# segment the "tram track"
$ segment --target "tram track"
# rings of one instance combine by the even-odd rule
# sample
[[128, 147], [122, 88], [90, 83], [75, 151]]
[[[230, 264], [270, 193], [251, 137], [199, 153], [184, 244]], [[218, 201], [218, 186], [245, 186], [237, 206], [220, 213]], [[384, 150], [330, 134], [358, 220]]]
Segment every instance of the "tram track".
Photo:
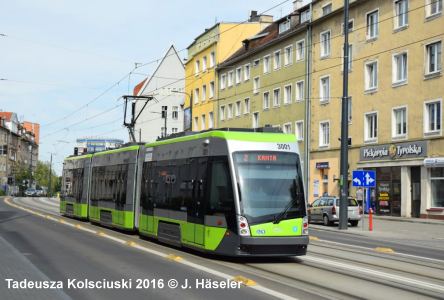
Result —
[[[368, 293], [361, 296], [356, 292], [356, 288], [352, 288], [350, 292], [341, 288], [344, 282], [350, 281], [359, 286], [366, 283], [395, 295], [401, 293], [408, 295], [413, 298], [420, 296], [422, 297], [439, 298], [440, 292], [437, 287], [444, 286], [444, 271], [441, 277], [436, 274], [428, 275], [426, 270], [434, 268], [437, 274], [444, 269], [443, 265], [420, 260], [420, 258], [410, 259], [390, 254], [372, 252], [369, 247], [366, 251], [343, 245], [330, 245], [321, 240], [313, 242], [306, 257], [270, 260], [249, 260], [245, 263], [221, 259], [213, 259], [196, 255], [192, 253], [170, 248], [151, 241], [144, 241], [149, 246], [170, 252], [181, 253], [185, 258], [217, 268], [217, 266], [241, 271], [261, 280], [265, 280], [289, 287], [295, 287], [306, 292], [323, 298], [338, 299], [361, 299], [370, 298]], [[46, 211], [41, 205], [33, 205], [26, 201], [22, 201], [14, 199], [14, 203], [52, 215], [59, 216], [54, 209], [50, 209], [50, 202]], [[336, 278], [340, 277], [337, 284], [327, 284], [316, 281], [317, 276]], [[114, 235], [124, 236], [131, 240], [138, 240], [134, 237], [117, 232]], [[314, 273], [310, 276], [294, 276], [292, 270], [297, 270], [295, 273], [302, 274]], [[424, 268], [419, 273], [407, 268]], [[389, 262], [393, 264], [399, 263], [399, 267], [390, 266]], [[360, 259], [367, 256], [367, 261]], [[56, 209], [57, 203], [53, 202]]]

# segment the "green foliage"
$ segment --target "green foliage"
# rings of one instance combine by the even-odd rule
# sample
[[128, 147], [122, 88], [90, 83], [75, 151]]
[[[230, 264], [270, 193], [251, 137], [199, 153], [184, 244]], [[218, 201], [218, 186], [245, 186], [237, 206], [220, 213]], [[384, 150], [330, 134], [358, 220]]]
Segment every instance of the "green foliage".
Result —
[[[37, 185], [41, 186], [42, 187], [48, 187], [49, 189], [49, 178], [50, 166], [49, 162], [46, 162], [38, 161], [36, 169], [34, 176], [34, 178], [36, 181]], [[51, 185], [51, 189], [53, 193], [60, 191], [61, 182], [60, 177], [55, 174], [53, 170], [52, 171]]]

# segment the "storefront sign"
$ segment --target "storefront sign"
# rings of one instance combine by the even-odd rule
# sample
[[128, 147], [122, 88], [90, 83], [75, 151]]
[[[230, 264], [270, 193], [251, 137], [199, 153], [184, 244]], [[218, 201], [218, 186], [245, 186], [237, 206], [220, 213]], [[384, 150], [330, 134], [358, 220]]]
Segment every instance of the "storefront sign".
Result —
[[329, 162], [317, 162], [316, 165], [316, 169], [329, 169]]
[[413, 142], [393, 144], [389, 144], [372, 146], [364, 147], [360, 149], [360, 160], [363, 161], [388, 160], [392, 160], [414, 158], [419, 158], [427, 156], [427, 141], [419, 141], [417, 142]]

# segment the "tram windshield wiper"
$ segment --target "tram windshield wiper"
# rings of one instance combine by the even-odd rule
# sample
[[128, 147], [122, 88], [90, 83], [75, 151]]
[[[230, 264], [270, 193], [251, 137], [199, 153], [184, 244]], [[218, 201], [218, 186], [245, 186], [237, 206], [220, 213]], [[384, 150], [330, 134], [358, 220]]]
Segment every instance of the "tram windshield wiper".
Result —
[[[274, 219], [273, 224], [279, 224], [286, 216], [289, 210], [293, 207], [296, 200], [301, 200], [298, 198], [304, 195], [301, 193], [297, 193], [295, 190], [292, 198], [289, 202], [285, 207], [283, 211], [276, 215], [275, 215]], [[296, 180], [293, 180], [294, 187], [296, 187]], [[300, 208], [298, 208], [297, 211], [300, 211]]]

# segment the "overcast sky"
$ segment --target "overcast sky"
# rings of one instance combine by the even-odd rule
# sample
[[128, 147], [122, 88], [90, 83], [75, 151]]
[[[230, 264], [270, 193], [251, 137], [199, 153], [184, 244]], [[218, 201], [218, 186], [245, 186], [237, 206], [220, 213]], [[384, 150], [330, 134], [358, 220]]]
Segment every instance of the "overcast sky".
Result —
[[[272, 14], [276, 19], [291, 12], [292, 0], [285, 1], [259, 0], [189, 1], [167, 0], [163, 1], [141, 0], [124, 1], [106, 0], [16, 0], [3, 2], [0, 11], [0, 80], [0, 110], [16, 112], [20, 119], [41, 123], [40, 160], [49, 161], [50, 152], [54, 153], [55, 171], [60, 174], [64, 157], [72, 153], [76, 138], [88, 136], [120, 138], [128, 142], [127, 131], [121, 126], [123, 114], [118, 97], [132, 91], [133, 87], [157, 67], [155, 63], [140, 69], [117, 84], [117, 82], [132, 70], [135, 62], [144, 63], [161, 58], [172, 43], [179, 50], [186, 48], [194, 38], [217, 21], [246, 21], [251, 10]], [[75, 113], [70, 114], [95, 99], [93, 103]], [[180, 57], [186, 57], [186, 51], [180, 51]]]

